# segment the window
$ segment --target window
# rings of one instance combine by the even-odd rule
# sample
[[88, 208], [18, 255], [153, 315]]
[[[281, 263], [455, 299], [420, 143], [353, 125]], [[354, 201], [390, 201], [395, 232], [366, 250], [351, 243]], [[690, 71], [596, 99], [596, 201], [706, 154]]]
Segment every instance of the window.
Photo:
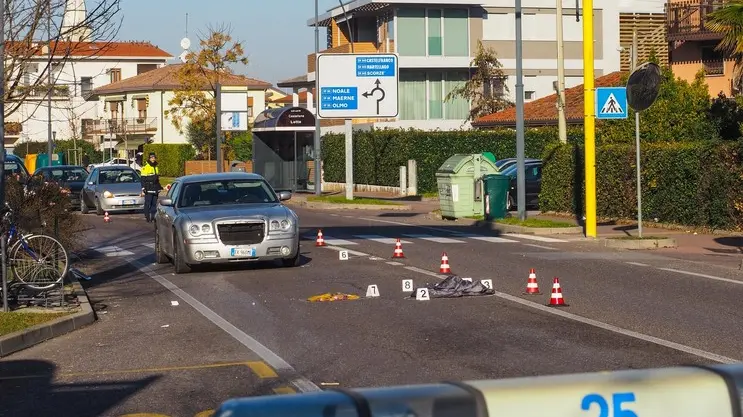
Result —
[[706, 46], [701, 48], [701, 58], [704, 70], [706, 75], [724, 75], [724, 58], [722, 53], [712, 46]]
[[525, 179], [531, 181], [536, 181], [540, 179], [541, 179], [541, 173], [542, 169], [541, 166], [535, 165], [537, 166], [527, 166], [525, 170]]
[[431, 72], [428, 76], [428, 90], [429, 110], [428, 119], [443, 119], [444, 114], [443, 113], [444, 101], [442, 84], [443, 80], [443, 74], [440, 72]]
[[468, 16], [469, 14], [467, 9], [450, 9], [444, 9], [444, 56], [469, 56], [469, 33]]
[[[450, 100], [445, 103], [445, 119], [452, 120], [464, 120], [469, 116], [470, 105], [469, 101], [461, 97], [457, 97]], [[444, 89], [444, 97], [446, 97], [451, 91], [464, 85], [469, 78], [468, 71], [458, 71], [448, 72], [445, 74]]]
[[270, 185], [266, 182], [262, 180], [224, 180], [220, 181], [193, 183], [184, 185], [183, 193], [179, 196], [178, 207], [184, 207], [207, 206], [227, 204], [251, 204], [273, 203], [277, 202], [277, 198]]
[[426, 120], [426, 108], [424, 104], [426, 101], [426, 73], [421, 71], [404, 71], [400, 73], [399, 92], [400, 120]]
[[136, 105], [139, 119], [145, 119], [147, 116], [147, 101], [144, 97], [140, 99], [136, 99]]
[[248, 117], [253, 117], [253, 107], [248, 107], [247, 114]]
[[399, 33], [396, 43], [397, 52], [401, 55], [406, 56], [426, 56], [426, 26], [425, 22], [426, 10], [422, 8], [403, 8], [398, 10], [397, 29]]
[[100, 184], [132, 183], [137, 183], [141, 181], [139, 174], [135, 171], [131, 169], [121, 169], [117, 170], [104, 170], [100, 171]]
[[111, 83], [117, 82], [121, 80], [121, 69], [117, 68], [114, 68], [109, 70], [110, 80]]
[[505, 94], [505, 84], [508, 77], [495, 77], [497, 78], [490, 79], [488, 83], [485, 83], [483, 87], [484, 88], [483, 92], [486, 97], [503, 97]]
[[525, 100], [531, 100], [535, 98], [536, 91], [525, 91]]
[[441, 16], [442, 18], [442, 13], [440, 9], [428, 9], [428, 17], [427, 21], [428, 25], [428, 56], [441, 56], [443, 52], [442, 23]]
[[119, 102], [114, 101], [110, 101], [112, 102], [109, 102], [109, 108], [111, 115], [110, 119], [117, 119], [118, 117]]
[[442, 71], [404, 71], [400, 73], [399, 99], [400, 103], [400, 120], [434, 120], [438, 119], [457, 120], [465, 120], [469, 113], [469, 101], [462, 98], [454, 98], [445, 102], [445, 97], [453, 90], [464, 84], [468, 78], [468, 71]]
[[89, 97], [92, 92], [93, 88], [92, 77], [81, 77], [80, 80], [81, 90], [81, 94], [83, 98], [85, 98]]

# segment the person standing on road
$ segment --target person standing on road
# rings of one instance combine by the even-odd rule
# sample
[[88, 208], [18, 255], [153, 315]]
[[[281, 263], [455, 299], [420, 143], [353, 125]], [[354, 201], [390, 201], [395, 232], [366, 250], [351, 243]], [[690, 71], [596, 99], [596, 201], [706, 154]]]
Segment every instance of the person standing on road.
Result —
[[144, 165], [141, 170], [141, 177], [142, 191], [144, 198], [144, 212], [145, 218], [148, 223], [154, 221], [159, 192], [164, 188], [160, 185], [159, 176], [159, 171], [155, 153], [151, 152], [146, 163]]

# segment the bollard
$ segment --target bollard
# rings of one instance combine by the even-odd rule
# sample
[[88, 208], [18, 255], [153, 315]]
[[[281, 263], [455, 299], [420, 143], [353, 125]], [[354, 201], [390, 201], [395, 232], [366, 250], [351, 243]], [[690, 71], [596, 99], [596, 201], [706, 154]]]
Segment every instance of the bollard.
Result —
[[401, 166], [399, 167], [400, 177], [400, 195], [404, 195], [403, 196], [407, 195], [407, 173], [406, 168], [405, 166]]
[[408, 179], [407, 184], [407, 195], [411, 195], [413, 196], [417, 195], [417, 164], [416, 160], [408, 160], [407, 175]]

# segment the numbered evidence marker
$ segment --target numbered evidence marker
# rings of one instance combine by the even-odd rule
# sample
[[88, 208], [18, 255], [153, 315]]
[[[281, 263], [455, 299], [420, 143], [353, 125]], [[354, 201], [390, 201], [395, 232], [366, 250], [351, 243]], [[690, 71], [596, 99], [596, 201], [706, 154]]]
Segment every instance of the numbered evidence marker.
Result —
[[421, 301], [426, 301], [430, 300], [429, 288], [419, 288], [417, 289], [416, 290], [416, 300]]
[[482, 279], [484, 280], [480, 280], [481, 284], [487, 288], [488, 289], [493, 289], [493, 286], [492, 279]]
[[414, 284], [412, 279], [405, 279], [403, 280], [402, 281], [402, 291], [405, 292], [412, 292], [414, 288], [413, 287]]
[[344, 251], [339, 251], [339, 260], [348, 260], [349, 258], [349, 256], [348, 251], [342, 250]]
[[379, 291], [377, 285], [373, 284], [368, 286], [366, 294], [366, 297], [379, 297]]

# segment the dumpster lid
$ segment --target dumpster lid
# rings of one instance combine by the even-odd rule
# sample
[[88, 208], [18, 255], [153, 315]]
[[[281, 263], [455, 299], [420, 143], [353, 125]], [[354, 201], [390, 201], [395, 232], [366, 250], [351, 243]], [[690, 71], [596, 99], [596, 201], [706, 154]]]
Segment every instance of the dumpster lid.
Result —
[[473, 154], [454, 154], [445, 161], [439, 168], [437, 172], [444, 173], [455, 173], [459, 172], [463, 168], [465, 164], [471, 161], [473, 157]]

